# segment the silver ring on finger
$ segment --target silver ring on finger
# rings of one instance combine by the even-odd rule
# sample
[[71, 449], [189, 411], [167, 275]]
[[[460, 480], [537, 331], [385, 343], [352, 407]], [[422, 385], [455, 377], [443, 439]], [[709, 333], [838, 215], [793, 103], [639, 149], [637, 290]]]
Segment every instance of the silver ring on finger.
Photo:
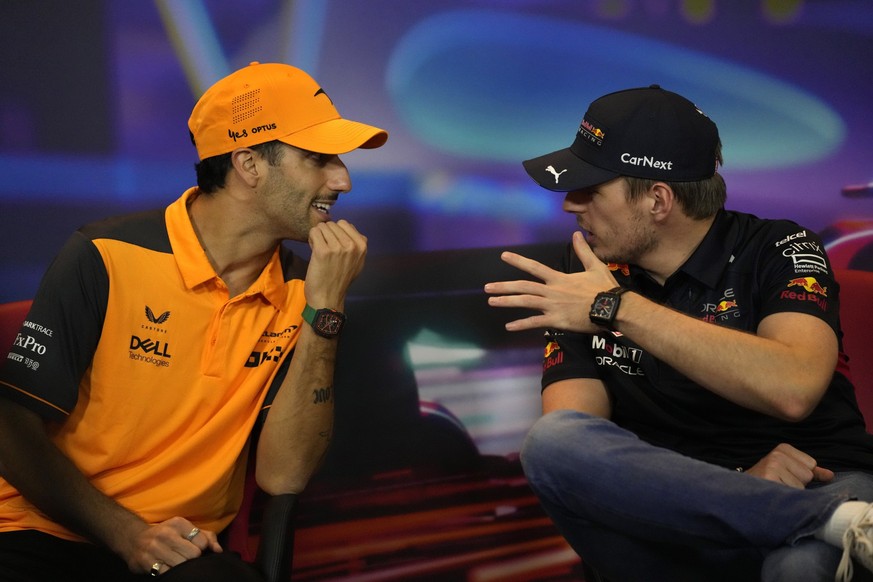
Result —
[[149, 573], [151, 577], [158, 577], [160, 573], [161, 568], [164, 564], [160, 561], [157, 561], [152, 565], [150, 570]]
[[191, 531], [191, 532], [186, 535], [186, 540], [191, 541], [200, 533], [200, 529], [196, 527], [194, 527]]

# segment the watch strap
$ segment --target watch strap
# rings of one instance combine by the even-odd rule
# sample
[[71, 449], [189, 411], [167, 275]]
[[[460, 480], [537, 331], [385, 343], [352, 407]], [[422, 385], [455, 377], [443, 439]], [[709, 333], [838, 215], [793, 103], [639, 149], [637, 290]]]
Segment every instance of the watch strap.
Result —
[[302, 319], [306, 322], [311, 326], [314, 322], [316, 313], [316, 310], [307, 303], [304, 307], [302, 314]]

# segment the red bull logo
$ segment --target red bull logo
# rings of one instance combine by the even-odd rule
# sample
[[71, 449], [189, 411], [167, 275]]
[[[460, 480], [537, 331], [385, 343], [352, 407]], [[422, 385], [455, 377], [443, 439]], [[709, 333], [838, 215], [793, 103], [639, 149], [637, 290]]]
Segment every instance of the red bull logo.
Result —
[[610, 263], [606, 264], [610, 271], [620, 271], [623, 275], [628, 276], [630, 275], [629, 267], [627, 264]]
[[543, 371], [545, 371], [553, 366], [563, 362], [563, 354], [558, 343], [554, 341], [549, 341], [545, 348], [543, 364]]
[[824, 297], [827, 297], [827, 287], [822, 287], [814, 277], [804, 277], [792, 279], [788, 282], [787, 287], [799, 286], [804, 288], [809, 293], [815, 293]]
[[591, 123], [587, 120], [583, 119], [581, 126], [586, 130], [595, 136], [602, 139], [605, 135], [605, 132]]
[[553, 341], [549, 341], [545, 347], [544, 358], [548, 358], [550, 356], [556, 351], [560, 349], [559, 343]]
[[732, 300], [723, 300], [716, 305], [715, 312], [718, 313], [724, 312], [732, 308], [738, 307], [737, 302]]
[[587, 120], [583, 119], [578, 131], [578, 135], [584, 138], [589, 143], [597, 147], [601, 147], [605, 136], [605, 132], [591, 123]]
[[[828, 307], [827, 294], [827, 288], [820, 285], [814, 277], [803, 277], [792, 279], [786, 284], [788, 289], [781, 291], [780, 298], [798, 301], [809, 301], [815, 303], [823, 311], [827, 311]], [[790, 290], [791, 287], [800, 287], [803, 289], [796, 291]]]

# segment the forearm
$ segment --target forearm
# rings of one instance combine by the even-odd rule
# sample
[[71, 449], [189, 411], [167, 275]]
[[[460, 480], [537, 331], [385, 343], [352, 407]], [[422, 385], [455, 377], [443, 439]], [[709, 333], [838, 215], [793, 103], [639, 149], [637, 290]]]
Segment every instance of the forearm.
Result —
[[123, 556], [128, 550], [123, 545], [148, 526], [143, 520], [96, 489], [65, 455], [60, 452], [46, 435], [43, 422], [38, 416], [16, 404], [3, 400], [0, 404], [0, 440], [3, 444], [0, 460], [0, 474], [30, 502], [51, 518], [68, 529], [95, 542], [103, 544]]
[[[338, 338], [321, 337], [307, 324], [303, 324], [284, 382], [274, 398], [257, 444], [256, 477], [259, 486], [269, 494], [300, 493], [323, 459], [332, 438], [334, 405], [333, 382]], [[320, 309], [344, 310], [346, 292], [363, 267], [367, 247], [366, 238], [344, 219], [335, 222], [323, 222], [310, 229], [309, 242], [312, 252], [306, 275], [304, 290], [307, 305]]]
[[338, 339], [323, 338], [315, 334], [308, 325], [304, 325], [285, 379], [273, 401], [257, 445], [256, 477], [259, 486], [270, 494], [297, 493], [302, 491], [326, 454], [332, 436], [334, 408], [333, 381]]
[[655, 303], [635, 293], [628, 293], [623, 296], [615, 328], [654, 356], [707, 389], [739, 405], [770, 415], [788, 420], [799, 420], [811, 411], [827, 387], [836, 362], [836, 338], [825, 323], [809, 316], [787, 313], [774, 315], [765, 319], [755, 334], [722, 327], [696, 319]]

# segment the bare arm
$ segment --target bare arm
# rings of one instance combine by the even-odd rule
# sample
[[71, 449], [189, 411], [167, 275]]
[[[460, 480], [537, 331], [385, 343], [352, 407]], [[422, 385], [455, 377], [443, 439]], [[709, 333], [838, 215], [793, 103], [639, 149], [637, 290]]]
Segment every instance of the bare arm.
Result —
[[544, 414], [557, 410], [565, 409], [578, 411], [608, 419], [611, 415], [611, 405], [604, 386], [600, 380], [590, 379], [569, 379], [556, 382], [547, 386], [542, 394], [542, 406]]
[[[308, 325], [304, 325], [285, 379], [273, 402], [258, 442], [256, 476], [259, 486], [270, 494], [297, 493], [302, 491], [325, 455], [332, 435], [334, 402], [333, 397], [333, 380], [338, 340], [319, 337]], [[306, 277], [305, 293], [308, 304], [317, 309], [328, 308], [343, 311], [347, 288], [362, 270], [366, 254], [366, 239], [347, 221], [321, 223], [310, 231], [309, 243], [313, 251]]]
[[198, 556], [206, 549], [221, 551], [214, 533], [205, 531], [190, 541], [184, 538], [195, 526], [184, 518], [174, 518], [153, 527], [96, 489], [64, 454], [56, 448], [47, 436], [43, 420], [31, 411], [4, 398], [0, 399], [0, 474], [28, 500], [53, 519], [69, 529], [106, 546], [123, 558], [133, 573], [146, 573], [156, 561], [172, 566]]
[[[706, 323], [655, 303], [635, 293], [624, 293], [618, 314], [617, 329], [655, 356], [706, 388], [739, 405], [789, 421], [801, 420], [816, 406], [827, 387], [837, 360], [837, 338], [828, 325], [812, 316], [792, 313], [776, 314], [763, 319], [755, 335]], [[520, 307], [538, 310], [541, 314], [508, 323], [506, 327], [511, 331], [543, 327], [592, 333], [599, 330], [588, 319], [588, 309], [597, 293], [616, 286], [615, 280], [606, 266], [596, 258], [579, 232], [572, 241], [577, 254], [585, 267], [585, 272], [568, 274], [557, 272], [539, 263], [512, 253], [504, 253], [502, 260], [544, 281], [510, 281], [487, 284], [485, 290], [494, 296], [488, 300], [491, 305], [501, 307]]]
[[756, 334], [745, 333], [706, 323], [673, 311], [634, 294], [626, 294], [628, 301], [620, 307], [617, 328], [657, 358], [667, 363], [700, 385], [741, 406], [789, 421], [801, 420], [815, 408], [827, 388], [837, 361], [837, 337], [824, 321], [809, 315], [797, 313], [779, 313], [767, 317], [760, 323]]

